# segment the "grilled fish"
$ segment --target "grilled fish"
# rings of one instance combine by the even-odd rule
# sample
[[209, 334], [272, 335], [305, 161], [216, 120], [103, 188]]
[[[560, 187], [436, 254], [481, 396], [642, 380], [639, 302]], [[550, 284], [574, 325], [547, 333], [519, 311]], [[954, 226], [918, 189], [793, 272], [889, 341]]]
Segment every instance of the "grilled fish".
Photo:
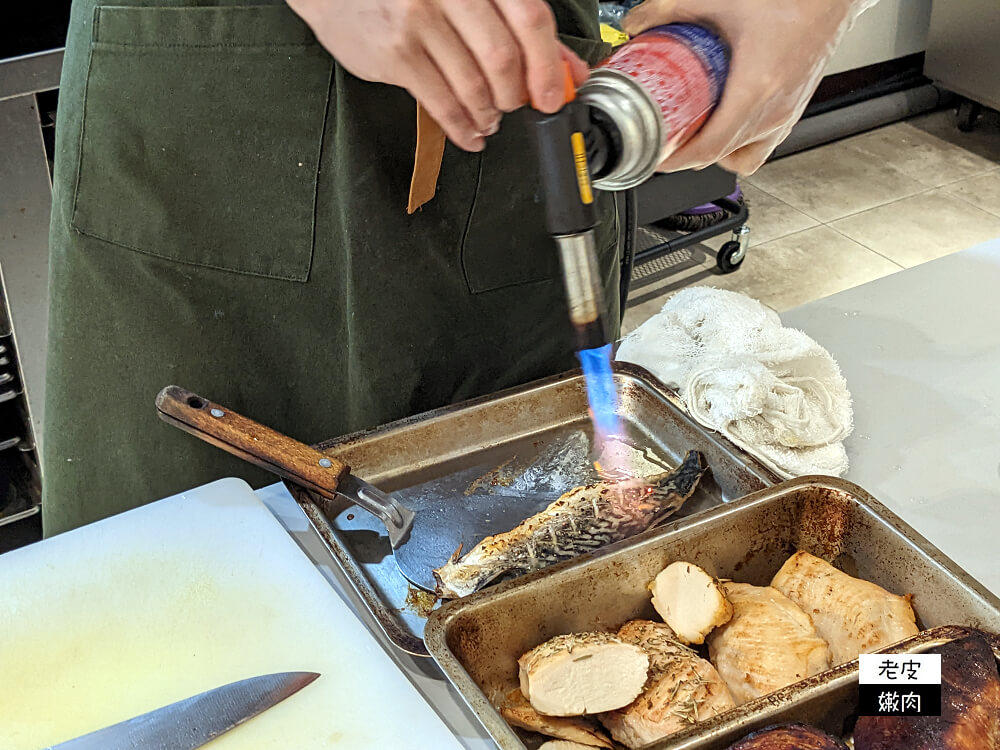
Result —
[[522, 522], [511, 531], [487, 537], [463, 556], [460, 548], [445, 565], [433, 571], [437, 581], [436, 594], [442, 598], [456, 598], [469, 595], [503, 575], [522, 575], [594, 550], [649, 529], [679, 509], [693, 493], [705, 471], [705, 465], [700, 453], [691, 450], [676, 471], [647, 478], [616, 481], [602, 481], [570, 490], [542, 511]]

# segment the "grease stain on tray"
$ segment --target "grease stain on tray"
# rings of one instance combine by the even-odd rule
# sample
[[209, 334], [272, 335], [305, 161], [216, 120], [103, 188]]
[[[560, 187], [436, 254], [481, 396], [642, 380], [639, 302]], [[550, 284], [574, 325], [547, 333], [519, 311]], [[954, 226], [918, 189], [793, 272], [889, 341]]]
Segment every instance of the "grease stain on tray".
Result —
[[500, 465], [475, 479], [464, 492], [466, 496], [470, 495], [478, 489], [499, 486], [510, 486], [513, 482], [515, 478], [514, 472], [508, 471], [505, 475], [504, 470], [516, 460], [517, 456], [515, 455], [502, 462]]
[[438, 603], [438, 599], [433, 593], [408, 585], [404, 606], [400, 611], [407, 610], [412, 612], [424, 618], [428, 617]]

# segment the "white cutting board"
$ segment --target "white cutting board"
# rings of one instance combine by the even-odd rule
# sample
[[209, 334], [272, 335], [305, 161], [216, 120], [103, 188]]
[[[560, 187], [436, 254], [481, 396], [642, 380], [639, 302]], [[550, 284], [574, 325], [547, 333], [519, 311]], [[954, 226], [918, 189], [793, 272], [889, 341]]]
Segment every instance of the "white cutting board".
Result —
[[302, 670], [320, 672], [322, 676], [299, 693], [207, 745], [212, 750], [308, 750], [324, 748], [461, 748], [459, 743], [248, 486], [241, 480], [225, 479], [0, 556], [0, 749], [36, 750], [230, 682], [265, 673]]

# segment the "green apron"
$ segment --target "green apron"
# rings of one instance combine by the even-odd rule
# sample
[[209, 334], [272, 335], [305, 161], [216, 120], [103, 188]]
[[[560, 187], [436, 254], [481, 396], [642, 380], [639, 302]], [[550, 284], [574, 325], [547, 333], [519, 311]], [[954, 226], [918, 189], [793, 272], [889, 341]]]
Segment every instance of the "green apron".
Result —
[[[45, 534], [51, 535], [221, 477], [241, 476], [257, 486], [274, 478], [158, 420], [153, 400], [163, 385], [179, 384], [306, 442], [316, 442], [576, 367], [555, 248], [544, 229], [535, 163], [523, 112], [508, 116], [481, 155], [446, 147], [436, 197], [412, 217], [405, 213], [415, 142], [415, 103], [402, 89], [360, 81], [339, 67], [286, 5], [237, 2], [75, 0], [60, 93], [51, 234], [50, 322], [42, 503]], [[596, 0], [562, 0], [554, 9], [568, 43], [592, 63], [607, 52], [597, 40]], [[617, 334], [618, 226], [612, 199], [602, 196], [598, 245], [613, 328]]]

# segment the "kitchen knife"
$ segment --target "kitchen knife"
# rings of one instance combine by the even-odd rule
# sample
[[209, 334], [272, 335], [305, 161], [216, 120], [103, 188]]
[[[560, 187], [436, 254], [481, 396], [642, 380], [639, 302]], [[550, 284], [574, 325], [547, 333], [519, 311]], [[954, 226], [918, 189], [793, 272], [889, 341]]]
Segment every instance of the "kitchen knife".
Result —
[[254, 677], [222, 686], [71, 740], [49, 747], [44, 750], [194, 750], [294, 694], [317, 678], [320, 674], [309, 672], [286, 672]]

